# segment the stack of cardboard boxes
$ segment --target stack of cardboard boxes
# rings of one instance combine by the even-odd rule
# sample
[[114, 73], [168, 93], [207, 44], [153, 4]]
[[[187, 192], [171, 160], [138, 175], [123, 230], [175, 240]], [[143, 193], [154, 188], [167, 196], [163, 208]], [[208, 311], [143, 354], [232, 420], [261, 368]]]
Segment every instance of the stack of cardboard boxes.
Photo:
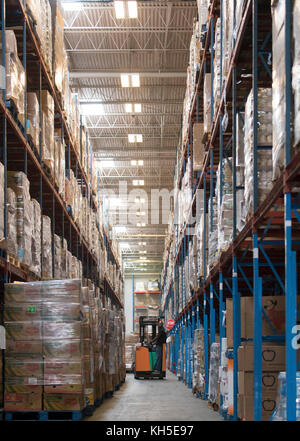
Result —
[[75, 280], [10, 284], [5, 285], [5, 298], [4, 321], [6, 331], [7, 345], [5, 353], [5, 382], [4, 409], [8, 411], [41, 410], [81, 410], [83, 406], [83, 377], [82, 354], [81, 313], [81, 280]]
[[[269, 419], [276, 405], [277, 378], [280, 371], [285, 370], [285, 346], [272, 340], [272, 336], [283, 336], [285, 332], [285, 300], [284, 296], [262, 296], [262, 337], [269, 337], [270, 342], [263, 341], [262, 350], [262, 417], [264, 421]], [[241, 297], [241, 336], [242, 342], [238, 352], [238, 415], [240, 419], [247, 420], [253, 420], [254, 384], [253, 340], [254, 334], [254, 302], [253, 297]], [[233, 316], [232, 303], [232, 299], [226, 299], [226, 323], [227, 343], [229, 348], [233, 346], [233, 331], [232, 320]]]

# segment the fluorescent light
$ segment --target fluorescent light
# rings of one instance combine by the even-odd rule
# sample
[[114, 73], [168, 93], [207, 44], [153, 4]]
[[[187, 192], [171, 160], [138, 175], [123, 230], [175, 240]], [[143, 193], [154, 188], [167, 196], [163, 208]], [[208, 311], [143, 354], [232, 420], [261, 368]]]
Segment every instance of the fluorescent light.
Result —
[[136, 74], [131, 74], [132, 87], [140, 87], [140, 77], [138, 73]]
[[139, 251], [139, 254], [145, 254], [148, 252], [145, 250], [141, 250], [143, 251]]
[[114, 160], [103, 160], [99, 162], [100, 168], [107, 168], [114, 167], [115, 163]]
[[128, 134], [128, 139], [129, 143], [133, 143], [137, 141], [134, 140], [136, 139], [134, 134]]
[[83, 9], [83, 4], [80, 2], [62, 2], [62, 5], [65, 11], [79, 11]]
[[139, 180], [139, 185], [143, 186], [144, 184], [144, 180]]
[[135, 142], [139, 143], [143, 142], [143, 138], [142, 134], [137, 134], [136, 137], [137, 141]]
[[102, 115], [105, 113], [104, 110], [103, 104], [99, 103], [98, 104], [92, 103], [86, 103], [80, 105], [80, 110], [81, 114], [85, 116], [94, 115]]
[[125, 14], [124, 1], [115, 1], [114, 4], [116, 16], [117, 19], [121, 19], [125, 18]]
[[132, 166], [136, 166], [137, 165], [137, 161], [135, 160], [131, 160], [131, 164]]
[[138, 73], [136, 74], [121, 74], [121, 83], [122, 87], [140, 87], [140, 77]]
[[111, 208], [113, 206], [118, 206], [116, 205], [120, 204], [120, 199], [116, 197], [112, 197], [114, 198], [110, 198], [109, 200]]
[[122, 87], [130, 87], [129, 84], [129, 75], [127, 74], [121, 74], [121, 83]]
[[129, 248], [129, 243], [121, 243], [119, 244], [120, 248]]
[[138, 16], [137, 5], [137, 1], [128, 1], [128, 12], [129, 18], [137, 18]]
[[126, 103], [125, 106], [125, 111], [128, 113], [132, 113], [133, 109], [133, 107], [131, 103]]
[[126, 227], [122, 226], [115, 226], [117, 227], [113, 227], [115, 228], [115, 232], [118, 233], [125, 233], [126, 231]]
[[139, 113], [141, 113], [141, 104], [136, 103], [135, 105], [134, 103], [134, 112]]
[[144, 161], [142, 160], [138, 160], [138, 164], [139, 166], [143, 166], [144, 165]]
[[144, 245], [145, 247], [146, 243], [147, 242], [141, 242], [137, 243], [141, 246]]
[[141, 203], [145, 203], [145, 199], [143, 198], [141, 198], [140, 201]]
[[137, 223], [137, 227], [141, 227], [141, 223]]
[[134, 186], [135, 186], [139, 185], [139, 181], [137, 180], [133, 180], [132, 182]]

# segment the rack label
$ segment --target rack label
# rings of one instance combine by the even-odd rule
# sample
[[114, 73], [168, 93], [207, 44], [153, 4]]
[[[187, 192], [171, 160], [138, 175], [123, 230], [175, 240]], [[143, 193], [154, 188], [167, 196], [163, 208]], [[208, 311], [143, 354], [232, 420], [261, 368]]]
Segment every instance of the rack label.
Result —
[[258, 255], [259, 253], [258, 248], [253, 248], [253, 257], [254, 259], [258, 259], [259, 256]]

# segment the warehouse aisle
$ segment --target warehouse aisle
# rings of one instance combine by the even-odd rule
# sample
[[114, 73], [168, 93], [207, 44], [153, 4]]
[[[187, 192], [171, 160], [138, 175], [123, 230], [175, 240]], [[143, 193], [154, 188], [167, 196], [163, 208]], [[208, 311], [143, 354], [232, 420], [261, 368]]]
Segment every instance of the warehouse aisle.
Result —
[[183, 383], [178, 381], [176, 376], [167, 372], [167, 378], [163, 380], [135, 380], [132, 374], [127, 374], [125, 383], [119, 391], [115, 392], [113, 397], [104, 401], [101, 407], [96, 410], [93, 416], [85, 419], [91, 421], [218, 421], [223, 420], [218, 412], [214, 412], [207, 407], [207, 403], [195, 397], [190, 390]]

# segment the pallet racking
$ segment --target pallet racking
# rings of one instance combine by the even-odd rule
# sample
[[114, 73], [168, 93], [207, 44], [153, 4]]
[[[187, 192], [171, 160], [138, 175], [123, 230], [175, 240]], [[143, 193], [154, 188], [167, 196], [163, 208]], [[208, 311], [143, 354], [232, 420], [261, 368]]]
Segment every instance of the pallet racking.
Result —
[[[184, 258], [188, 255], [189, 245], [192, 235], [189, 224], [185, 223], [181, 231], [176, 226], [180, 239], [174, 253], [174, 272], [168, 286], [165, 285], [169, 261], [167, 256], [163, 273], [163, 283], [166, 295], [163, 306], [165, 313], [170, 312], [176, 323], [170, 334], [174, 336], [172, 345], [168, 345], [170, 357], [169, 368], [176, 366], [179, 355], [180, 337], [186, 342], [186, 354], [181, 354], [186, 366], [186, 377], [181, 379], [190, 387], [192, 383], [191, 343], [196, 329], [201, 324], [204, 329], [205, 355], [205, 394], [208, 394], [208, 353], [218, 331], [220, 338], [220, 352], [226, 332], [223, 322], [223, 314], [226, 298], [233, 298], [233, 344], [232, 353], [234, 369], [234, 410], [233, 419], [237, 420], [238, 367], [237, 351], [241, 343], [240, 298], [244, 295], [252, 295], [254, 300], [254, 420], [261, 420], [262, 414], [262, 360], [261, 351], [263, 338], [262, 333], [262, 291], [285, 295], [286, 315], [285, 319], [286, 331], [284, 338], [286, 350], [287, 396], [287, 420], [296, 420], [296, 353], [291, 344], [299, 312], [297, 308], [297, 284], [299, 280], [297, 253], [299, 246], [299, 195], [297, 188], [300, 176], [300, 154], [292, 156], [291, 121], [292, 101], [291, 72], [291, 42], [292, 2], [286, 1], [285, 20], [285, 53], [286, 97], [285, 128], [286, 133], [285, 154], [285, 167], [264, 202], [258, 205], [258, 188], [257, 155], [260, 148], [257, 141], [258, 103], [257, 105], [258, 87], [272, 87], [272, 72], [267, 60], [272, 55], [272, 33], [271, 2], [246, 0], [244, 4], [242, 20], [235, 37], [228, 74], [224, 77], [221, 69], [221, 88], [224, 81], [220, 100], [213, 114], [213, 103], [211, 109], [212, 125], [205, 143], [206, 151], [201, 172], [192, 178], [193, 197], [189, 212], [194, 215], [196, 208], [196, 190], [202, 189], [204, 193], [204, 211], [209, 212], [208, 199], [211, 203], [210, 212], [212, 226], [213, 208], [212, 199], [215, 189], [215, 174], [218, 166], [224, 158], [232, 157], [233, 195], [233, 239], [228, 249], [222, 253], [208, 273], [204, 262], [204, 279], [199, 286], [185, 302], [182, 309], [178, 309], [179, 274], [183, 269]], [[254, 121], [253, 126], [254, 142], [253, 155], [254, 159], [253, 176], [253, 215], [248, 219], [242, 231], [237, 231], [237, 212], [236, 197], [237, 183], [236, 168], [237, 136], [236, 115], [244, 108], [246, 98], [252, 88], [253, 92]], [[193, 124], [203, 120], [203, 82], [205, 73], [211, 73], [212, 85], [214, 73], [214, 33], [216, 18], [223, 20], [223, 0], [213, 0], [210, 7], [201, 62], [189, 116], [188, 130], [183, 139], [183, 148], [178, 169], [178, 178], [175, 184], [179, 187], [188, 159], [193, 157]], [[266, 338], [267, 341], [280, 341], [282, 336], [273, 335]], [[222, 124], [225, 114], [229, 121], [225, 131]], [[221, 166], [220, 181], [221, 201], [223, 187]], [[243, 70], [250, 76], [240, 81]], [[223, 36], [221, 30], [221, 54], [223, 49]], [[211, 104], [215, 100], [211, 87]], [[208, 226], [204, 216], [204, 230]], [[237, 4], [234, 0], [234, 17]], [[183, 285], [182, 293], [189, 288]], [[207, 242], [203, 247], [207, 251]]]
[[[21, 123], [13, 109], [12, 103], [6, 100], [5, 80], [3, 83], [0, 100], [0, 160], [4, 166], [4, 239], [6, 238], [7, 206], [7, 170], [14, 171], [23, 171], [29, 179], [31, 197], [36, 199], [39, 203], [41, 208], [41, 221], [43, 226], [42, 214], [50, 217], [52, 224], [52, 264], [54, 278], [54, 234], [67, 239], [69, 251], [82, 262], [83, 270], [83, 278], [92, 280], [95, 286], [100, 288], [103, 296], [110, 299], [113, 305], [118, 309], [123, 309], [123, 304], [119, 294], [112, 285], [106, 273], [100, 281], [100, 265], [103, 265], [92, 252], [91, 244], [87, 242], [74, 219], [70, 208], [57, 190], [53, 178], [43, 163], [42, 158], [42, 134], [39, 138], [39, 145], [35, 145], [28, 137], [26, 129]], [[83, 132], [82, 119], [80, 129], [80, 149], [79, 154], [76, 149], [73, 136], [66, 119], [61, 95], [55, 86], [53, 79], [47, 68], [34, 27], [34, 23], [27, 11], [25, 0], [1, 0], [1, 19], [2, 63], [3, 69], [1, 76], [5, 70], [5, 30], [13, 29], [17, 39], [18, 53], [25, 71], [26, 80], [24, 114], [26, 122], [26, 92], [32, 90], [37, 91], [39, 106], [41, 102], [41, 90], [48, 90], [53, 98], [55, 107], [55, 116], [54, 127], [61, 129], [61, 136], [65, 143], [66, 176], [70, 181], [70, 170], [73, 170], [75, 177], [81, 188], [82, 195], [88, 199], [89, 205], [97, 214], [97, 227], [102, 249], [106, 249], [107, 261], [115, 264], [120, 271], [120, 283], [124, 283], [120, 264], [112, 245], [100, 221], [101, 204], [99, 198], [99, 175], [97, 179], [97, 196], [92, 191], [93, 173], [92, 167], [88, 167], [88, 174], [82, 166], [83, 144], [82, 140]], [[18, 281], [26, 282], [42, 280], [40, 276], [19, 265], [8, 260], [6, 250], [0, 249], [0, 268], [2, 292], [4, 283]], [[87, 137], [86, 152], [90, 164], [92, 154]], [[1, 350], [2, 363], [4, 372], [4, 356]]]

